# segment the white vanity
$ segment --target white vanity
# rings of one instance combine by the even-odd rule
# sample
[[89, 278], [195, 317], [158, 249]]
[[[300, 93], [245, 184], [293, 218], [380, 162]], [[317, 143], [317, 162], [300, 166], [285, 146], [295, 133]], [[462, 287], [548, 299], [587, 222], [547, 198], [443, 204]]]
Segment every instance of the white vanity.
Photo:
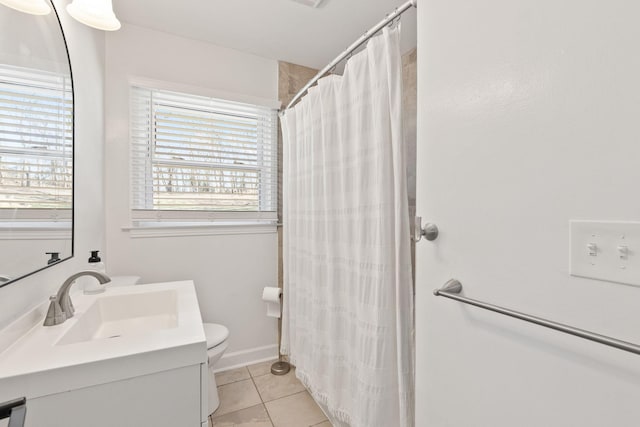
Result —
[[22, 318], [0, 333], [0, 402], [23, 396], [27, 398], [26, 427], [144, 427], [194, 427], [207, 426], [207, 347], [195, 289], [192, 280], [148, 285], [109, 288], [103, 294], [87, 295], [76, 292], [72, 297], [76, 315], [59, 325], [46, 327], [42, 325], [44, 309], [40, 307]]

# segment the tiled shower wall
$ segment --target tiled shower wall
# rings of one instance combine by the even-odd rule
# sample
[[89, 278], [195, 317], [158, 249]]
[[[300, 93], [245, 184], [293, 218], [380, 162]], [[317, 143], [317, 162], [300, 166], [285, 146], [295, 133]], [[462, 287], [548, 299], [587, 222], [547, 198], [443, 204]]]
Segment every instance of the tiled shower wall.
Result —
[[[278, 66], [278, 96], [283, 108], [287, 106], [300, 89], [316, 75], [318, 70], [286, 62], [279, 61]], [[280, 125], [278, 125], [278, 222], [282, 224], [282, 147], [282, 134]], [[283, 288], [283, 265], [282, 234], [282, 226], [278, 227], [278, 286]], [[282, 330], [279, 324], [279, 333]]]
[[[416, 212], [416, 152], [417, 110], [417, 49], [413, 49], [403, 55], [402, 59], [403, 77], [403, 118], [404, 136], [407, 153], [407, 179], [409, 206], [409, 212], [411, 232], [413, 236], [414, 223], [413, 219]], [[415, 243], [412, 238], [411, 243], [411, 252], [415, 284]]]

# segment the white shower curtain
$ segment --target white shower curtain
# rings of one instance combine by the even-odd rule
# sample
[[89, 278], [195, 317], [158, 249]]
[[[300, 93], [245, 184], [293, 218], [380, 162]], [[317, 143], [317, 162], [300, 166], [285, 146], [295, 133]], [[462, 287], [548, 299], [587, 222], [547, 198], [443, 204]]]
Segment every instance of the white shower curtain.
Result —
[[324, 77], [296, 107], [287, 111], [282, 120], [284, 143], [284, 242], [284, 304], [282, 350], [297, 368], [297, 375], [337, 426], [364, 427], [408, 427], [413, 425], [413, 296], [411, 279], [410, 238], [401, 109], [401, 59], [399, 47], [399, 29], [384, 28], [383, 34], [370, 40], [366, 48], [348, 60], [343, 76]]

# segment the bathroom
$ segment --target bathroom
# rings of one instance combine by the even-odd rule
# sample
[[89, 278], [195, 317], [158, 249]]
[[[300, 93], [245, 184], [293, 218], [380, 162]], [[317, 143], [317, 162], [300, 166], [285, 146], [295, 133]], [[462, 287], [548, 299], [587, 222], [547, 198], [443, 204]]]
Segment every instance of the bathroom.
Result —
[[[438, 237], [415, 235], [415, 325], [401, 330], [415, 336], [411, 389], [415, 402], [410, 419], [388, 424], [352, 424], [368, 427], [636, 426], [639, 415], [640, 384], [638, 293], [640, 205], [634, 191], [640, 172], [634, 163], [640, 156], [636, 112], [640, 99], [640, 61], [631, 49], [640, 35], [635, 18], [640, 6], [620, 0], [605, 3], [592, 1], [534, 2], [487, 0], [481, 2], [419, 0], [391, 22], [391, 30], [400, 27], [405, 104], [417, 108], [414, 124], [405, 110], [405, 129], [416, 125], [415, 151], [406, 151], [408, 165], [415, 164], [415, 206], [405, 206], [409, 214], [438, 227]], [[11, 331], [37, 307], [44, 307], [69, 276], [86, 269], [91, 250], [99, 250], [108, 276], [150, 284], [193, 281], [199, 313], [203, 322], [224, 325], [229, 332], [226, 351], [216, 363], [221, 412], [197, 416], [199, 425], [297, 427], [339, 425], [340, 420], [303, 386], [294, 369], [284, 376], [271, 375], [269, 367], [279, 356], [279, 319], [267, 316], [262, 289], [282, 285], [283, 236], [289, 224], [268, 211], [265, 216], [134, 214], [131, 186], [131, 87], [152, 88], [280, 109], [320, 70], [405, 1], [325, 0], [315, 7], [312, 0], [181, 1], [113, 0], [112, 7], [122, 26], [116, 30], [98, 30], [80, 22], [67, 11], [72, 0], [52, 0], [64, 34], [73, 77], [73, 237], [61, 251], [63, 260], [47, 267], [49, 246], [30, 257], [22, 246], [12, 246], [16, 265], [37, 258], [37, 266], [17, 273], [0, 270], [10, 281], [0, 288], [0, 349], [10, 349], [21, 338]], [[7, 389], [0, 352], [0, 403], [26, 397], [25, 426], [92, 425], [98, 426], [193, 425], [190, 421], [167, 423], [183, 407], [158, 402], [169, 398], [180, 377], [130, 400], [109, 397], [102, 406], [95, 403], [88, 388], [74, 388], [75, 401], [62, 399], [50, 407]], [[585, 339], [433, 294], [453, 278], [463, 285], [459, 295], [614, 339], [606, 345], [591, 334]], [[32, 18], [9, 7], [20, 0], [0, 0], [3, 48], [12, 45], [6, 16]], [[247, 384], [254, 401], [230, 408], [226, 392]], [[2, 225], [0, 251], [11, 241], [24, 245], [30, 241]], [[53, 416], [41, 423], [44, 408], [83, 422], [62, 424]], [[69, 288], [80, 320], [84, 295], [78, 284]], [[265, 398], [260, 381], [281, 383], [266, 390], [284, 390], [277, 398]], [[113, 284], [102, 294], [137, 292]], [[340, 76], [352, 55], [341, 61], [333, 72]], [[303, 399], [305, 404], [274, 405], [295, 398]], [[40, 310], [36, 328], [43, 329], [44, 311]], [[278, 193], [277, 202], [291, 202]], [[198, 403], [204, 414], [208, 403]]]

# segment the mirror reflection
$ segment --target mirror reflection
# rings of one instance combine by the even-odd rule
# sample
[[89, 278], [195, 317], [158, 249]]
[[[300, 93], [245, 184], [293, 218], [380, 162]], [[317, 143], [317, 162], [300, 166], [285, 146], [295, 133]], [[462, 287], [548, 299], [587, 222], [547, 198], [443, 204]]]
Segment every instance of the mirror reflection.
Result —
[[70, 65], [64, 37], [55, 11], [43, 16], [31, 15], [0, 5], [0, 26], [2, 33], [0, 40], [0, 286], [71, 257], [73, 253], [73, 92]]

